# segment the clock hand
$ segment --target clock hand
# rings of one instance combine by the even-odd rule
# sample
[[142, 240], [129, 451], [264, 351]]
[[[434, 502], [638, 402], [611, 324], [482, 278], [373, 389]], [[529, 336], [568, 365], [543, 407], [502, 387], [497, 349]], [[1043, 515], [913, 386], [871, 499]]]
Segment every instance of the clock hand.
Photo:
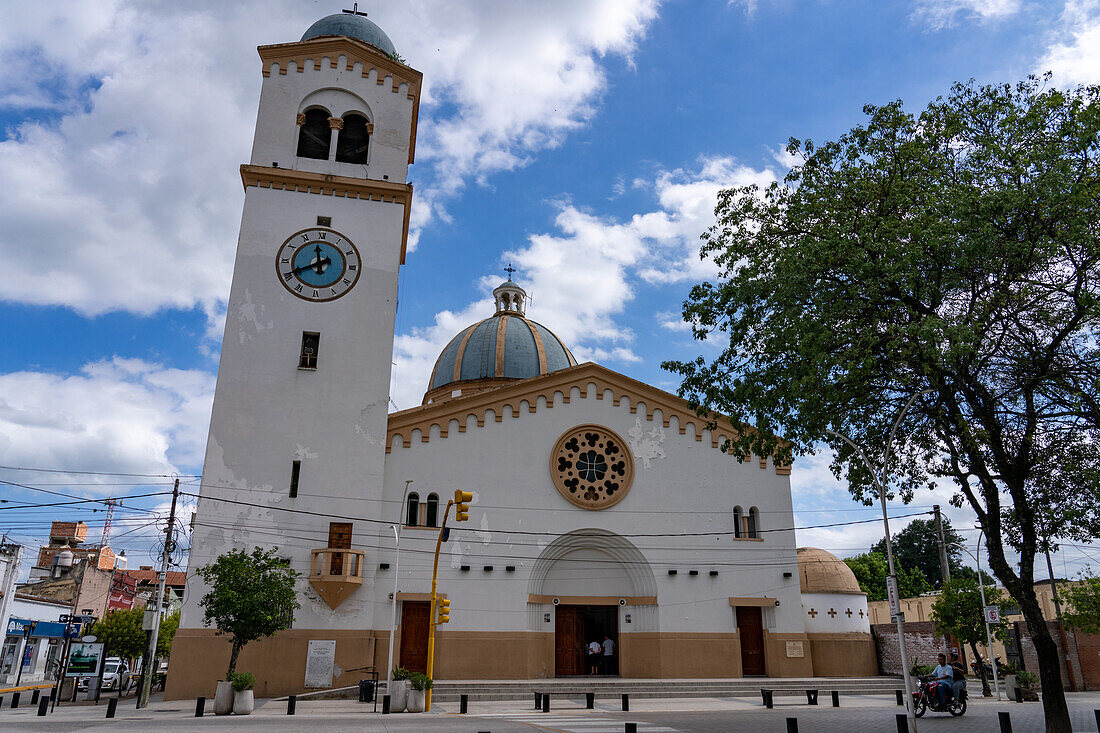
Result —
[[319, 274], [323, 274], [323, 270], [320, 270], [321, 266], [326, 266], [331, 264], [331, 258], [326, 257], [316, 263], [312, 263], [294, 268], [292, 272], [296, 275], [305, 270], [317, 268]]

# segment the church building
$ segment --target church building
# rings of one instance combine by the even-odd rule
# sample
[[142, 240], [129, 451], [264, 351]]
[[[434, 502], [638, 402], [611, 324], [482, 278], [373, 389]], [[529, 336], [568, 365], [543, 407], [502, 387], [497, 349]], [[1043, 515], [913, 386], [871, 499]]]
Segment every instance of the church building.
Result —
[[[433, 557], [447, 501], [458, 490], [473, 492], [468, 522], [449, 521], [439, 560], [438, 594], [450, 601], [449, 622], [436, 626], [435, 679], [536, 679], [589, 674], [586, 644], [612, 639], [616, 651], [600, 672], [630, 678], [678, 678], [860, 676], [877, 674], [864, 597], [844, 564], [824, 551], [798, 552], [795, 539], [789, 468], [764, 455], [742, 463], [720, 450], [731, 426], [710, 430], [683, 399], [594, 363], [577, 363], [566, 342], [527, 316], [528, 293], [510, 277], [494, 290], [495, 310], [455, 335], [439, 356], [419, 407], [388, 413], [399, 267], [404, 264], [413, 192], [407, 173], [414, 159], [422, 74], [404, 63], [385, 33], [363, 15], [345, 12], [318, 20], [297, 42], [259, 47], [263, 81], [251, 160], [240, 168], [245, 200], [189, 565], [182, 621], [173, 643], [167, 697], [209, 696], [228, 665], [230, 642], [202, 623], [204, 586], [195, 571], [229, 550], [275, 547], [301, 574], [292, 628], [246, 645], [236, 668], [256, 674], [258, 697], [349, 685], [377, 670], [384, 679], [391, 664], [425, 670]], [[307, 659], [327, 655], [331, 677], [307, 676]]]

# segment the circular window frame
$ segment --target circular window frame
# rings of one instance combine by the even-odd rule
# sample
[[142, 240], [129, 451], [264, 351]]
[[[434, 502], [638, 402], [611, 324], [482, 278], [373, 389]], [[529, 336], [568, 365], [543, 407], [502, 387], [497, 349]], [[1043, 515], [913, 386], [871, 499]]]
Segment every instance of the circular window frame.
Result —
[[[600, 511], [616, 505], [624, 499], [632, 487], [634, 475], [634, 460], [628, 443], [614, 431], [602, 425], [592, 424], [582, 424], [567, 429], [556, 441], [550, 453], [549, 468], [551, 479], [555, 487], [562, 497], [575, 506], [591, 511]], [[574, 494], [565, 483], [566, 477], [558, 468], [557, 463], [566, 442], [584, 432], [597, 432], [605, 439], [613, 440], [622, 450], [621, 454], [626, 465], [621, 481], [622, 486], [608, 499], [601, 501], [590, 501]]]

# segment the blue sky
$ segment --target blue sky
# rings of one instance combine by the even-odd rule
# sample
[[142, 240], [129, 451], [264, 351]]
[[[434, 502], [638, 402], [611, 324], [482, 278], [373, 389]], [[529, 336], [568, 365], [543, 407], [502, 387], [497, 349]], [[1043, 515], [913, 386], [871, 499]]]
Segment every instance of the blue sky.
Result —
[[[413, 246], [401, 275], [393, 399], [401, 409], [418, 404], [436, 355], [455, 332], [490, 312], [489, 292], [511, 262], [533, 298], [529, 314], [556, 332], [578, 355], [669, 390], [676, 386], [661, 361], [711, 353], [677, 322], [689, 286], [713, 271], [697, 258], [698, 236], [710, 223], [715, 194], [722, 187], [782, 178], [789, 162], [781, 152], [788, 137], [831, 140], [862, 120], [862, 105], [900, 99], [915, 111], [958, 81], [1003, 82], [1051, 69], [1058, 84], [1100, 82], [1100, 1], [928, 0], [881, 2], [841, 0], [470, 2], [361, 3], [426, 81], [417, 152]], [[0, 319], [9, 334], [0, 373], [0, 463], [7, 466], [147, 474], [199, 474], [243, 194], [236, 169], [249, 155], [260, 80], [256, 45], [296, 40], [312, 21], [343, 6], [318, 2], [93, 3], [54, 7], [0, 0], [5, 22], [0, 30], [0, 222], [0, 253], [9, 265], [0, 280]], [[864, 516], [819, 456], [798, 462], [792, 479], [800, 526]], [[2, 470], [0, 479], [87, 497], [141, 492], [138, 479]], [[36, 544], [53, 515], [102, 517], [88, 510], [0, 510], [0, 530]], [[800, 532], [800, 542], [851, 555], [882, 535], [877, 525]], [[136, 518], [116, 543], [147, 559], [150, 528], [142, 511], [125, 511]], [[50, 501], [48, 494], [4, 486], [0, 492], [9, 501]], [[1080, 570], [1091, 548], [1067, 549], [1065, 570]], [[917, 498], [919, 507], [948, 502], [946, 490]], [[132, 501], [133, 506], [163, 509], [163, 496]], [[951, 510], [957, 524], [970, 525], [968, 513]]]

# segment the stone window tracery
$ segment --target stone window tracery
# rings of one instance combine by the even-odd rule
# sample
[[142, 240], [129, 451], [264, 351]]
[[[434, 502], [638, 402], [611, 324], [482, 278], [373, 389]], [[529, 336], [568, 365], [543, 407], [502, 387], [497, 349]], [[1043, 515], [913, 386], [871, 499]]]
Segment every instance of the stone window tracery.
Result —
[[633, 461], [626, 443], [621, 437], [604, 427], [596, 425], [582, 425], [570, 429], [558, 439], [551, 454], [550, 472], [555, 486], [565, 499], [582, 508], [596, 510], [607, 508], [621, 501], [629, 490], [633, 479]]

